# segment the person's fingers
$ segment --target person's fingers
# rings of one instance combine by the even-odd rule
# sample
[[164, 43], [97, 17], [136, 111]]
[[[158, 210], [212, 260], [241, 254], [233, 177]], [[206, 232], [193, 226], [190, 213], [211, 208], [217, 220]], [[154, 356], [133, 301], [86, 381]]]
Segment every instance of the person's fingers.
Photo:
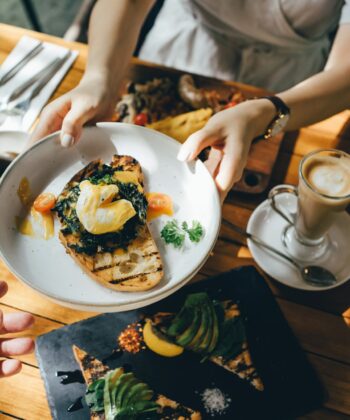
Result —
[[214, 179], [216, 177], [217, 173], [221, 160], [223, 156], [223, 152], [219, 149], [211, 148], [208, 158], [204, 163], [208, 170]]
[[4, 296], [7, 292], [8, 290], [8, 286], [6, 282], [4, 281], [0, 281], [0, 298]]
[[196, 158], [201, 151], [219, 140], [218, 133], [214, 131], [204, 128], [189, 136], [185, 143], [181, 147], [177, 157], [181, 161], [190, 161]]
[[63, 120], [62, 124], [61, 135], [61, 143], [63, 147], [69, 147], [75, 144], [79, 139], [81, 135], [83, 125], [88, 121], [94, 116], [96, 112], [96, 108], [83, 103], [80, 101], [73, 102], [73, 103], [71, 108]]
[[20, 361], [19, 360], [11, 359], [8, 359], [0, 361], [0, 378], [5, 377], [6, 377], [19, 373], [21, 369], [22, 365]]
[[32, 338], [26, 337], [19, 337], [21, 338], [3, 339], [0, 340], [0, 356], [3, 357], [13, 356], [31, 353], [34, 348], [34, 342]]
[[[31, 327], [34, 322], [34, 318], [31, 314], [27, 313], [8, 313], [0, 315], [0, 334], [13, 333], [20, 332]], [[2, 317], [2, 323], [1, 321]]]
[[50, 134], [61, 129], [63, 119], [68, 112], [71, 106], [70, 99], [64, 96], [59, 98], [45, 107], [41, 113], [39, 122], [31, 136], [28, 143], [29, 147], [36, 142]]
[[244, 157], [241, 150], [237, 150], [230, 145], [229, 145], [222, 158], [215, 180], [217, 186], [221, 197], [223, 201], [229, 191], [232, 187], [234, 183], [240, 179], [242, 175], [244, 166]]

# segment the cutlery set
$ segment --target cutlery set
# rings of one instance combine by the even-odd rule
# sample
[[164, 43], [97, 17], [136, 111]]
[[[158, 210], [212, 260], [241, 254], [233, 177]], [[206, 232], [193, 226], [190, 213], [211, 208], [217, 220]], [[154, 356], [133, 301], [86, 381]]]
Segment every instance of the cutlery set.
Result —
[[[0, 128], [9, 116], [14, 116], [20, 120], [21, 122], [25, 114], [29, 109], [32, 101], [42, 90], [52, 78], [56, 74], [72, 55], [72, 53], [69, 49], [63, 56], [55, 58], [42, 69], [19, 85], [10, 93], [0, 98]], [[43, 43], [39, 43], [33, 48], [18, 62], [5, 73], [0, 79], [0, 88], [15, 77], [24, 67], [44, 49]]]

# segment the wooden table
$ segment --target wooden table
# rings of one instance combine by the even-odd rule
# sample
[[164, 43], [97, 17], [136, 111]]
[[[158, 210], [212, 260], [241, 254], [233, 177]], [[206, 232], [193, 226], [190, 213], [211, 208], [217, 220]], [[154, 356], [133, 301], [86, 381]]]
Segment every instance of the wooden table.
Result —
[[[327, 390], [328, 397], [322, 408], [302, 418], [304, 419], [341, 419], [350, 418], [350, 282], [334, 290], [316, 293], [299, 291], [284, 286], [268, 278], [268, 283], [290, 325]], [[350, 111], [346, 111], [327, 120], [287, 136], [284, 141], [272, 177], [271, 186], [282, 183], [297, 184], [297, 170], [300, 159], [306, 153], [319, 147], [333, 147], [350, 151]], [[28, 420], [36, 420], [51, 419], [43, 382], [40, 375], [36, 358], [33, 354], [21, 357], [23, 368], [21, 374], [0, 381], [0, 419], [21, 418]], [[34, 337], [65, 325], [93, 316], [92, 313], [74, 311], [55, 304], [34, 292], [14, 277], [0, 260], [0, 278], [7, 281], [9, 285], [9, 293], [1, 300], [0, 309], [6, 312], [21, 310], [30, 312], [36, 317], [36, 324], [29, 333]], [[254, 264], [249, 251], [240, 237], [223, 227], [216, 245], [213, 254], [194, 280], [199, 280], [242, 265]], [[73, 67], [55, 93], [54, 98], [73, 88], [79, 81], [83, 73], [87, 54], [87, 46], [76, 43], [67, 43], [60, 39], [22, 29], [0, 24], [0, 63], [4, 60], [21, 36], [25, 34], [77, 49], [80, 53]], [[249, 196], [235, 193], [228, 198], [223, 208], [223, 217], [244, 228], [253, 210], [267, 195]]]

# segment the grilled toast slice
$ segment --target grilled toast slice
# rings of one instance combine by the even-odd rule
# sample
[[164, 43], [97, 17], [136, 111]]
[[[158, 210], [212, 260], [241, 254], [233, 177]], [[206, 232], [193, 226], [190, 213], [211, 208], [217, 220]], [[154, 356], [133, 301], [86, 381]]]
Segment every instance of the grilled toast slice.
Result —
[[[165, 420], [171, 419], [176, 420], [201, 420], [201, 414], [197, 411], [195, 411], [190, 408], [186, 407], [175, 401], [170, 399], [163, 395], [159, 394], [154, 401], [160, 406], [157, 412], [160, 420], [164, 419]], [[100, 361], [73, 344], [73, 352], [82, 372], [85, 381], [88, 386], [96, 380], [104, 377], [110, 369]], [[92, 411], [90, 419], [93, 420], [104, 420], [105, 418], [104, 413], [93, 413]]]
[[[220, 356], [209, 356], [208, 360], [227, 370], [236, 375], [240, 378], [249, 382], [249, 384], [259, 391], [264, 391], [264, 385], [253, 363], [247, 342], [245, 341], [242, 345], [241, 352], [234, 358], [227, 360]], [[163, 312], [159, 312], [150, 317], [153, 325], [161, 330], [161, 326], [168, 323], [175, 315], [174, 313]], [[229, 319], [240, 316], [239, 306], [231, 301], [223, 301], [225, 319]]]
[[[119, 248], [108, 251], [103, 250], [91, 253], [79, 252], [78, 249], [81, 233], [67, 231], [67, 229], [61, 229], [59, 237], [66, 250], [88, 275], [105, 286], [118, 291], [136, 292], [151, 289], [159, 283], [163, 275], [163, 270], [161, 258], [159, 252], [146, 223], [137, 227], [137, 236], [129, 242], [125, 249]], [[143, 174], [140, 165], [133, 157], [114, 155], [110, 165], [119, 175], [121, 171], [133, 173], [137, 179], [139, 191], [143, 194]], [[94, 176], [101, 168], [103, 164], [99, 159], [89, 164], [75, 175], [66, 185], [58, 198], [58, 203], [63, 200], [67, 199], [74, 188], [78, 187], [80, 182]], [[64, 227], [64, 220], [61, 212], [59, 216]], [[69, 208], [62, 211], [72, 211]]]

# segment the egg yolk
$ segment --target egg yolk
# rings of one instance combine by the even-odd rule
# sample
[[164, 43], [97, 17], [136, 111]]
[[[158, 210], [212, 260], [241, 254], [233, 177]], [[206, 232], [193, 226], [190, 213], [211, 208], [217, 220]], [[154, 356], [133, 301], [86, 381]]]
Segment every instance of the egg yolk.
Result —
[[80, 194], [76, 206], [76, 212], [79, 219], [82, 224], [87, 231], [93, 234], [102, 234], [110, 232], [114, 232], [120, 230], [129, 219], [136, 215], [135, 209], [130, 201], [123, 199], [112, 201], [119, 192], [117, 185], [93, 185], [90, 181], [86, 180], [80, 183]]

